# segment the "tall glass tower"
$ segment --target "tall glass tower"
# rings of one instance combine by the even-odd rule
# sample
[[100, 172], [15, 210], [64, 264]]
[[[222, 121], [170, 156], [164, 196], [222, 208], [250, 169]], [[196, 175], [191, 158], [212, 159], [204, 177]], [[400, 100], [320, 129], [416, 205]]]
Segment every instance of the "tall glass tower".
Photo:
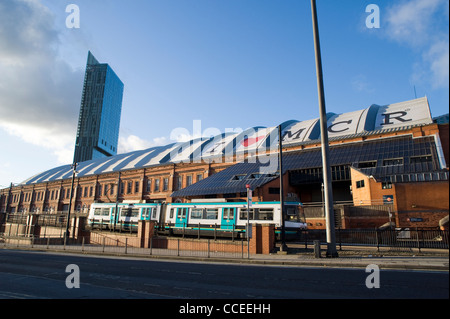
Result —
[[82, 162], [103, 157], [112, 156], [117, 154], [117, 150], [124, 85], [108, 64], [100, 64], [90, 51], [88, 57], [83, 88], [80, 112], [77, 133], [74, 158], [74, 163]]

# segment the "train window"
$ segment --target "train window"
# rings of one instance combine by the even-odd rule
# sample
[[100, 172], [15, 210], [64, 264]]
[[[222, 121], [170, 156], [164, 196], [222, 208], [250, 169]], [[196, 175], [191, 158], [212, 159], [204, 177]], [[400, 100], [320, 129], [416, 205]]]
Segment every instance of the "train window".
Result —
[[206, 211], [206, 219], [218, 219], [218, 209], [216, 208], [207, 208]]
[[152, 209], [152, 218], [155, 219], [156, 219], [156, 209], [154, 206]]
[[178, 218], [180, 219], [184, 219], [186, 218], [186, 214], [188, 210], [188, 208], [178, 208], [177, 215]]
[[102, 211], [102, 216], [109, 216], [110, 214], [110, 209], [108, 208], [103, 208]]
[[223, 219], [229, 220], [233, 220], [234, 218], [234, 208], [224, 208], [223, 211]]
[[297, 211], [296, 207], [290, 207], [286, 209], [286, 213], [288, 216], [292, 216], [297, 215]]
[[260, 208], [257, 212], [256, 219], [259, 220], [273, 220], [273, 208]]
[[138, 217], [139, 215], [139, 209], [132, 209], [128, 208], [130, 209], [122, 209], [121, 214], [122, 217]]
[[174, 216], [174, 210], [176, 209], [172, 208], [170, 210], [170, 217], [168, 218], [172, 219]]
[[191, 218], [194, 219], [202, 219], [203, 217], [203, 209], [199, 208], [193, 208], [191, 212]]
[[296, 221], [300, 221], [299, 212], [297, 207], [287, 207], [286, 210], [286, 220]]
[[94, 211], [94, 215], [96, 216], [100, 216], [101, 214], [101, 208], [95, 208]]
[[[247, 220], [247, 209], [241, 209], [240, 214], [239, 216], [240, 220]], [[249, 220], [253, 220], [254, 213], [254, 209], [250, 209], [250, 213]]]
[[[249, 220], [273, 220], [273, 208], [257, 208], [253, 209], [250, 209], [250, 213]], [[239, 220], [247, 220], [247, 209], [241, 209], [239, 218], [241, 219]]]

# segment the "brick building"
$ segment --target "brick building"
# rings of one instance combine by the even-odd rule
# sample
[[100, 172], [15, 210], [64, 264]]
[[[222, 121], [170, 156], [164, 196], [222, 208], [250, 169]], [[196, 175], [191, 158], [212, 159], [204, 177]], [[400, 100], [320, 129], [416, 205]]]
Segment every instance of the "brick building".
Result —
[[[448, 184], [449, 142], [448, 120], [432, 120], [427, 99], [423, 98], [384, 106], [373, 105], [365, 110], [342, 114], [327, 113], [330, 145], [330, 162], [333, 178], [333, 195], [338, 226], [345, 228], [379, 227], [391, 221], [398, 227], [438, 227], [448, 214], [449, 205]], [[139, 201], [144, 202], [183, 202], [201, 198], [225, 198], [230, 201], [244, 200], [246, 196], [246, 184], [252, 185], [254, 201], [279, 201], [278, 127], [267, 128], [255, 127], [239, 133], [229, 133], [214, 137], [195, 140], [79, 163], [74, 181], [73, 206], [76, 211], [86, 211], [93, 202]], [[305, 215], [310, 228], [326, 228], [322, 205], [322, 173], [319, 119], [303, 121], [289, 121], [282, 124], [283, 150], [283, 177], [286, 200], [300, 200], [304, 205]], [[68, 211], [72, 178], [71, 166], [67, 165], [41, 173], [17, 185], [0, 191], [0, 211], [11, 213], [23, 212], [52, 213]]]

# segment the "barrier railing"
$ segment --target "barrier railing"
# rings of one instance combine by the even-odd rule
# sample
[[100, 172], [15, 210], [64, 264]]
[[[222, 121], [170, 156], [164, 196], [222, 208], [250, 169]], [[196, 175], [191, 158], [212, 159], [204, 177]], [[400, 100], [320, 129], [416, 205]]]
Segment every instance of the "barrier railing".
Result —
[[[445, 249], [449, 249], [449, 230], [409, 228], [404, 229], [387, 229], [383, 230], [377, 229], [336, 229], [335, 233], [337, 245], [362, 246], [368, 246], [377, 247], [378, 251], [382, 247], [387, 247], [395, 249], [405, 249], [418, 248], [420, 253], [421, 248]], [[302, 230], [300, 233], [300, 239], [298, 242], [306, 244], [304, 246], [312, 245], [315, 240], [319, 240], [322, 243], [326, 243], [326, 230]]]

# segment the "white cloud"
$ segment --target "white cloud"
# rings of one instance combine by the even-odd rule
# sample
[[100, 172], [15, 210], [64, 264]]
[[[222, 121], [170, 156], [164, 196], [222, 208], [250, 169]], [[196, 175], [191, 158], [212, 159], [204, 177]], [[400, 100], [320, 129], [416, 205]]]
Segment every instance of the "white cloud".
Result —
[[434, 43], [428, 51], [424, 55], [424, 60], [427, 61], [430, 66], [431, 71], [432, 75], [432, 84], [434, 88], [449, 88], [449, 43], [448, 39]]
[[118, 154], [131, 152], [139, 150], [144, 150], [152, 147], [166, 145], [167, 143], [167, 138], [163, 137], [155, 138], [151, 141], [144, 140], [137, 136], [132, 134], [125, 137], [119, 136], [118, 149]]
[[411, 79], [415, 83], [429, 84], [433, 89], [448, 88], [449, 84], [449, 48], [448, 22], [449, 16], [448, 11], [449, 5], [448, 0], [410, 0], [397, 3], [387, 9], [386, 18], [385, 34], [389, 39], [407, 46], [418, 53], [422, 60], [416, 61]]
[[43, 147], [51, 151], [57, 158], [58, 162], [64, 164], [71, 163], [73, 159], [74, 144], [73, 141], [73, 134], [65, 133], [61, 129], [50, 127], [26, 126], [19, 124], [9, 123], [2, 124], [3, 129], [9, 134], [20, 138], [27, 143]]
[[426, 44], [430, 36], [430, 32], [432, 28], [432, 24], [434, 16], [438, 12], [440, 8], [447, 0], [414, 0], [410, 1], [405, 1], [396, 4], [389, 8], [387, 13], [386, 20], [388, 32], [388, 36], [394, 40], [412, 45], [419, 45]]
[[83, 78], [83, 71], [75, 70], [66, 62], [60, 59], [58, 55], [58, 49], [61, 44], [59, 40], [60, 33], [54, 24], [55, 19], [49, 9], [36, 0], [1, 0], [0, 6], [0, 128], [12, 135], [17, 136], [27, 142], [47, 149], [56, 156], [61, 164], [71, 163], [73, 156], [73, 148], [76, 132], [76, 126], [80, 103]]

